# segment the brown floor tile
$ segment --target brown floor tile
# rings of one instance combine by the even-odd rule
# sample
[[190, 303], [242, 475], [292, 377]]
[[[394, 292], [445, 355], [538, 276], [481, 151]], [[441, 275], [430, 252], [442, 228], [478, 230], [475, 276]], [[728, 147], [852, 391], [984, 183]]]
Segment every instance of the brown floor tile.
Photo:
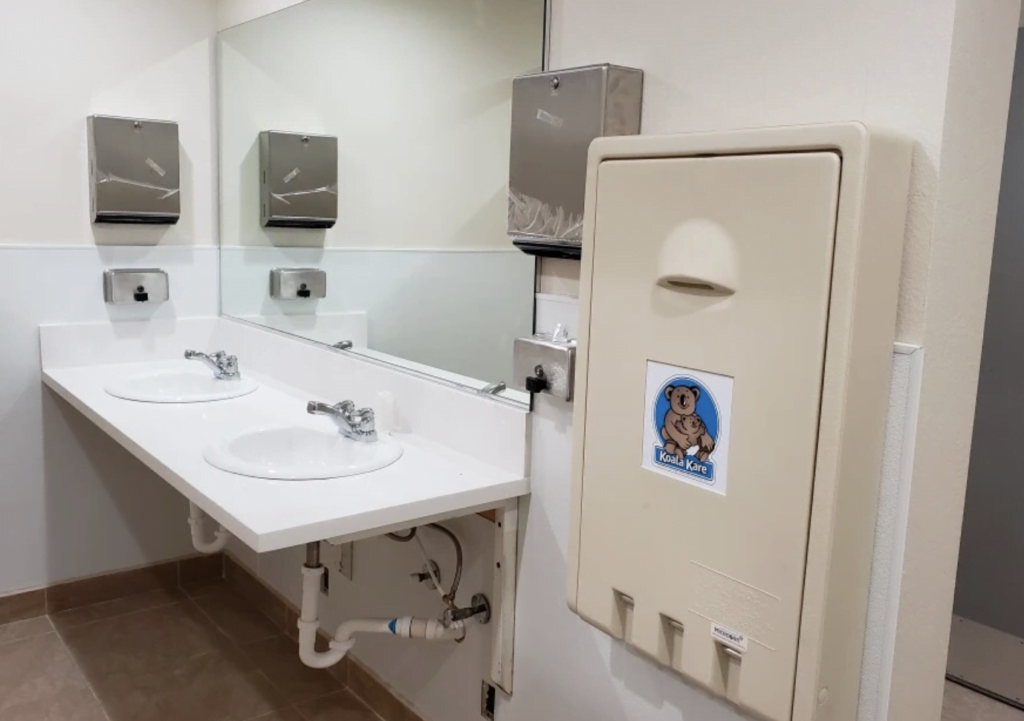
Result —
[[178, 569], [177, 560], [162, 564], [109, 575], [73, 581], [48, 588], [46, 592], [47, 612], [54, 613], [70, 609], [109, 601], [160, 589], [173, 590], [178, 588]]
[[218, 554], [198, 556], [179, 560], [179, 582], [182, 587], [195, 582], [223, 579], [223, 570], [224, 558], [223, 554]]
[[297, 707], [305, 721], [381, 721], [379, 717], [360, 700], [348, 691], [342, 692], [300, 704]]
[[222, 578], [218, 579], [211, 579], [194, 581], [183, 584], [182, 589], [187, 596], [194, 599], [213, 592], [219, 589], [228, 588], [226, 580]]
[[294, 641], [298, 642], [298, 629], [297, 622], [300, 615], [295, 610], [286, 607], [285, 634]]
[[229, 639], [239, 644], [246, 644], [282, 635], [282, 630], [261, 612], [234, 592], [226, 588], [221, 588], [194, 599], [195, 603]]
[[58, 630], [64, 630], [85, 624], [117, 617], [127, 614], [173, 604], [185, 599], [183, 592], [175, 589], [160, 589], [113, 600], [51, 614], [51, 619]]
[[341, 662], [327, 669], [330, 674], [344, 687], [348, 687], [348, 677], [350, 661], [348, 657], [344, 657]]
[[43, 616], [16, 622], [0, 626], [0, 644], [6, 643], [52, 632], [54, 629], [48, 617]]
[[0, 624], [4, 624], [40, 616], [46, 614], [45, 593], [42, 589], [0, 597]]
[[380, 717], [372, 711], [349, 691], [342, 692], [316, 698], [303, 704], [299, 704], [297, 708], [305, 721], [381, 721]]
[[421, 717], [402, 701], [398, 696], [373, 674], [358, 662], [348, 658], [348, 688], [380, 716], [388, 721], [421, 721]]
[[273, 686], [264, 674], [236, 654], [212, 652], [179, 661], [176, 665], [140, 672], [136, 670], [110, 676], [101, 684], [93, 683], [111, 721], [245, 721], [288, 705], [282, 693]]
[[56, 633], [50, 633], [0, 645], [0, 720], [5, 721], [36, 721], [40, 719], [71, 719], [82, 721], [103, 718], [85, 678]]
[[299, 714], [295, 707], [289, 708], [269, 713], [250, 720], [251, 721], [304, 721], [303, 717]]
[[230, 643], [199, 609], [187, 601], [75, 627], [61, 631], [62, 637], [102, 700], [101, 688], [128, 675], [151, 674], [175, 667], [187, 660], [205, 653], [231, 651]]
[[38, 700], [16, 705], [0, 712], [0, 721], [107, 721], [108, 717], [90, 690], [70, 691]]
[[299, 659], [297, 645], [285, 636], [276, 637], [244, 646], [243, 650], [267, 676], [277, 688], [283, 692], [290, 703], [296, 703], [332, 693], [341, 689], [340, 684], [325, 670], [308, 668]]
[[244, 567], [229, 557], [225, 557], [225, 578], [228, 584], [234, 591], [247, 600], [280, 628], [285, 631], [286, 625], [287, 608], [284, 602], [260, 582]]

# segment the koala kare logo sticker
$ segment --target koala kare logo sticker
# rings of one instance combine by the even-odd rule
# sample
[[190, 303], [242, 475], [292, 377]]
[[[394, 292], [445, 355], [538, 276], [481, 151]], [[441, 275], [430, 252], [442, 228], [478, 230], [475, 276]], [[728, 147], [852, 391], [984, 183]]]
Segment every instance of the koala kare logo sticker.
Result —
[[643, 466], [648, 469], [721, 494], [726, 493], [729, 414], [731, 410], [732, 379], [728, 377], [649, 361], [647, 379], [648, 409], [644, 438]]

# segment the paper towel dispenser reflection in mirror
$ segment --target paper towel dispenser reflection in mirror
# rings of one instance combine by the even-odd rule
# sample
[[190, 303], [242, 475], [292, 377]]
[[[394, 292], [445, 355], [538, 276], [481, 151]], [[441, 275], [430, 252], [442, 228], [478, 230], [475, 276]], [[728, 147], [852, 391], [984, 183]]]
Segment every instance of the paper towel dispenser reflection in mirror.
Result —
[[180, 216], [180, 172], [178, 126], [175, 122], [94, 115], [87, 119], [89, 158], [91, 216], [94, 223], [175, 224]]
[[261, 222], [264, 227], [330, 228], [335, 225], [338, 213], [337, 195], [338, 181], [338, 142], [335, 136], [275, 131], [260, 132], [260, 152]]
[[636, 69], [603, 64], [519, 76], [513, 80], [513, 94], [508, 211], [508, 233], [517, 247], [528, 253], [545, 256], [580, 258], [588, 150], [594, 138], [605, 136], [636, 135], [640, 131], [643, 73]]

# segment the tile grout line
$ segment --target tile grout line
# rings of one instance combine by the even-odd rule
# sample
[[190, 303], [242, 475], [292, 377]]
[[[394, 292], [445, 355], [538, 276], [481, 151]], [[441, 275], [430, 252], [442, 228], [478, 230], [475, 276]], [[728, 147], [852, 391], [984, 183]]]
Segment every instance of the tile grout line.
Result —
[[0, 647], [28, 639], [46, 635], [55, 632], [55, 628], [48, 615], [44, 613], [39, 616], [35, 616], [17, 621], [13, 621], [5, 624], [0, 624], [0, 629], [17, 624], [27, 623], [31, 621], [35, 621], [41, 618], [47, 618], [50, 624], [50, 630], [27, 636], [13, 638], [6, 641], [0, 641]]
[[[345, 684], [345, 689], [350, 693], [352, 697], [356, 699], [374, 716], [377, 721], [392, 721], [386, 718], [372, 706], [369, 701], [362, 696], [347, 684]], [[403, 703], [403, 706], [408, 709], [409, 707]]]
[[105, 705], [98, 695], [92, 683], [89, 679], [85, 671], [69, 645], [68, 645], [60, 631], [52, 621], [47, 613], [47, 616], [61, 645], [64, 649], [71, 659], [76, 669], [81, 675], [104, 717], [107, 721], [111, 721]]
[[[77, 629], [87, 627], [99, 623], [168, 607], [183, 602], [181, 601], [190, 600], [186, 595], [181, 598], [175, 599], [171, 599], [165, 602], [143, 608], [129, 610], [122, 613], [118, 613], [113, 615], [89, 620], [72, 626], [64, 630]], [[115, 602], [151, 593], [153, 591], [148, 591], [134, 594], [109, 601], [102, 602], [74, 608], [52, 614], [45, 614], [51, 618], [51, 624], [53, 616], [60, 614]], [[56, 624], [53, 624], [55, 629], [57, 628]]]
[[[89, 679], [78, 659], [66, 641], [62, 632], [53, 621], [53, 614], [49, 613], [49, 588], [43, 588], [43, 602], [44, 614], [63, 649], [68, 655], [77, 670], [81, 675], [90, 693], [97, 704], [106, 721], [112, 721], [105, 705], [98, 695], [92, 683]], [[82, 628], [103, 621], [107, 621], [177, 604], [183, 601], [191, 601], [184, 589], [181, 580], [181, 558], [175, 561], [176, 578], [175, 590], [181, 593], [182, 598], [170, 600], [166, 603], [160, 603], [151, 607], [116, 614], [106, 618], [96, 619], [70, 628]], [[94, 604], [88, 604], [77, 608], [83, 608], [110, 603], [134, 596], [144, 595], [153, 591], [146, 591], [129, 595]], [[198, 604], [193, 603], [196, 609], [205, 616], [209, 617]], [[64, 609], [70, 611], [77, 609]]]
[[[284, 604], [286, 609], [298, 614], [300, 610], [292, 607], [292, 604], [245, 565], [232, 556], [226, 551], [224, 557], [225, 581], [229, 561], [234, 563], [242, 573], [248, 576], [250, 580], [261, 586], [275, 596]], [[359, 701], [374, 717], [378, 721], [387, 721], [368, 700], [354, 690], [348, 682], [347, 674], [344, 682], [337, 678], [334, 674], [330, 674], [339, 685], [341, 690], [347, 691], [351, 696]], [[397, 697], [393, 691], [385, 687], [384, 691], [406, 709], [422, 721], [422, 717], [407, 703]], [[297, 647], [297, 640], [292, 638], [285, 629], [283, 635]], [[251, 604], [256, 609], [273, 622], [273, 618], [267, 614], [258, 606]], [[379, 685], [381, 683], [375, 679], [371, 679]], [[296, 709], [298, 713], [302, 716], [301, 710]], [[346, 658], [351, 663], [355, 662]], [[241, 597], [248, 601], [247, 597]]]
[[[192, 599], [187, 599], [198, 611], [201, 615], [209, 621], [218, 632], [222, 634], [231, 647], [245, 658], [252, 660], [250, 656], [239, 642], [229, 636], [223, 631], [210, 614]], [[256, 664], [255, 668], [256, 674], [266, 680], [269, 685], [277, 692], [283, 693], [283, 691], [265, 671]], [[275, 623], [274, 627], [278, 631], [273, 635], [252, 643], [260, 643], [280, 637], [288, 638]], [[270, 713], [286, 710], [298, 704], [292, 704], [278, 709], [272, 709]], [[243, 597], [246, 603], [258, 611], [256, 607]], [[303, 714], [296, 708], [296, 712], [300, 718], [304, 718]], [[255, 721], [265, 714], [261, 714], [248, 721]], [[265, 618], [267, 615], [261, 613]]]
[[[382, 717], [363, 699], [350, 688], [347, 683], [343, 683], [332, 674], [327, 673], [338, 687], [328, 693], [308, 698], [275, 711], [279, 711], [291, 709], [302, 719], [306, 719], [299, 706], [304, 703], [308, 703], [340, 693], [348, 693], [357, 700], [380, 721], [384, 721]], [[297, 654], [298, 646], [294, 639], [257, 606], [244, 597], [238, 594], [251, 608], [255, 610], [272, 623], [277, 631], [274, 635], [251, 643], [260, 643], [273, 639], [283, 637], [294, 646]], [[220, 628], [210, 614], [192, 599], [188, 599], [206, 619], [207, 618], [220, 632]], [[281, 691], [271, 676], [257, 666], [257, 673], [267, 680], [270, 685], [277, 690]], [[239, 652], [248, 657], [242, 644], [224, 634], [228, 642]], [[258, 583], [263, 583], [249, 573], [250, 577]], [[258, 716], [248, 721], [257, 721]], [[233, 588], [232, 592], [237, 593]], [[285, 609], [289, 610], [286, 604]]]

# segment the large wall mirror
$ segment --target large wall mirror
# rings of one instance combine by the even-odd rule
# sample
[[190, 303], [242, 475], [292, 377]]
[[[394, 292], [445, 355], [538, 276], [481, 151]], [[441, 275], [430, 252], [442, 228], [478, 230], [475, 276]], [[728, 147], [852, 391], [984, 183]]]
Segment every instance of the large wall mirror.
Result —
[[[513, 248], [505, 234], [512, 77], [543, 67], [545, 0], [309, 0], [222, 32], [218, 38], [222, 305], [224, 314], [478, 389], [511, 379], [512, 340], [533, 330], [535, 260]], [[326, 275], [326, 296], [300, 286], [297, 297], [279, 299], [271, 291], [271, 270], [318, 269]], [[324, 220], [322, 208], [336, 208], [336, 221]], [[525, 398], [509, 391], [504, 398]]]

